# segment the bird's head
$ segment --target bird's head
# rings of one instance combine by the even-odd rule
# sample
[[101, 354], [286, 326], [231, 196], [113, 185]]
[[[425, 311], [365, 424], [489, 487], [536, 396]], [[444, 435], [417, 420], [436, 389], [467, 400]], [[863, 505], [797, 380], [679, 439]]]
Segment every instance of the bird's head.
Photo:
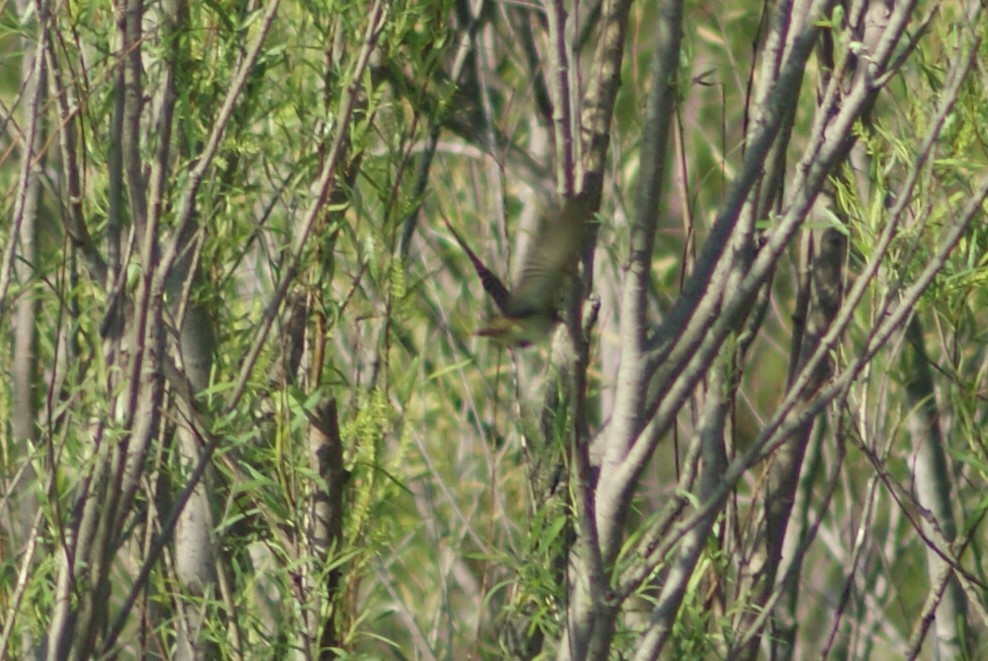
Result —
[[523, 314], [498, 316], [485, 327], [476, 332], [478, 336], [488, 337], [499, 344], [511, 348], [524, 348], [540, 343], [546, 339], [560, 322], [558, 314], [553, 310], [544, 310], [540, 311], [528, 311]]

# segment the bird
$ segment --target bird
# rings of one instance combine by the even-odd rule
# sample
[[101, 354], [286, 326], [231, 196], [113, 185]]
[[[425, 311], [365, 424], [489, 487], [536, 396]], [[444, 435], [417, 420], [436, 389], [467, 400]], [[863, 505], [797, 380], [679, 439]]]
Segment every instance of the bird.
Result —
[[484, 264], [446, 217], [442, 218], [453, 237], [467, 255], [480, 279], [483, 287], [493, 300], [499, 312], [488, 324], [474, 333], [510, 348], [525, 348], [538, 343], [547, 338], [561, 320], [558, 307], [563, 284], [577, 262], [584, 244], [592, 209], [583, 196], [568, 196], [560, 207], [545, 217], [526, 254], [520, 274], [513, 288], [509, 290], [500, 278]]

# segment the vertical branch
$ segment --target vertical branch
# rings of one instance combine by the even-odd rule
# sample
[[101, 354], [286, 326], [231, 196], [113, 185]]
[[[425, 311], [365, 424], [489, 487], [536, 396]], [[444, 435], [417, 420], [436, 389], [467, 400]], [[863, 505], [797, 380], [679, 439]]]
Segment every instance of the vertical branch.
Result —
[[340, 588], [342, 569], [333, 557], [333, 553], [339, 551], [343, 542], [344, 490], [348, 474], [345, 468], [342, 438], [340, 434], [336, 401], [329, 399], [321, 403], [310, 419], [309, 440], [310, 460], [323, 485], [315, 488], [311, 496], [311, 518], [309, 540], [316, 557], [322, 566], [332, 565], [331, 569], [324, 569], [324, 590], [328, 611], [323, 618], [318, 636], [318, 659], [336, 658], [333, 649], [339, 649], [343, 643], [343, 603]]
[[[656, 604], [651, 615], [648, 628], [643, 635], [635, 657], [636, 661], [658, 658], [672, 630], [684, 595], [697, 563], [720, 513], [712, 509], [685, 535], [672, 566], [664, 581]], [[721, 358], [713, 367], [697, 435], [703, 464], [695, 497], [701, 502], [710, 498], [716, 491], [727, 465], [724, 441], [737, 382], [731, 376], [733, 357], [728, 355]]]
[[[631, 0], [605, 0], [598, 21], [599, 36], [582, 105], [582, 115], [580, 119], [580, 132], [582, 155], [582, 181], [578, 183], [580, 191], [592, 211], [600, 208], [608, 153], [611, 140], [611, 127], [620, 81]], [[589, 295], [592, 284], [597, 224], [592, 222], [583, 257], [584, 288], [583, 295]]]
[[[775, 265], [807, 218], [810, 208], [829, 171], [850, 146], [845, 133], [835, 131], [825, 142], [826, 156], [806, 155], [812, 165], [796, 190], [785, 215], [769, 236], [742, 279], [731, 290], [731, 296], [721, 299], [724, 284], [711, 282], [711, 278], [723, 276], [725, 270], [717, 266], [721, 259], [732, 259], [734, 254], [725, 252], [734, 239], [741, 208], [760, 176], [761, 166], [768, 154], [782, 119], [778, 112], [770, 112], [745, 154], [744, 163], [699, 258], [695, 273], [653, 340], [652, 365], [655, 372], [643, 410], [652, 417], [632, 446], [608, 447], [619, 470], [609, 471], [617, 488], [630, 490], [658, 442], [671, 425], [677, 412], [729, 335], [737, 330], [737, 322], [750, 312], [752, 299], [774, 272]], [[795, 102], [806, 63], [819, 30], [811, 20], [795, 38], [792, 53], [769, 97], [768, 109], [782, 107]], [[842, 108], [842, 121], [851, 121], [870, 102], [876, 90], [863, 85]], [[827, 0], [813, 7], [814, 15], [827, 9]], [[625, 502], [626, 498], [618, 496], [611, 501], [616, 505]]]
[[[204, 635], [210, 604], [216, 593], [218, 580], [223, 579], [225, 570], [215, 534], [218, 524], [214, 499], [217, 488], [217, 475], [211, 463], [207, 463], [202, 479], [192, 492], [187, 504], [181, 511], [176, 523], [174, 545], [175, 572], [179, 594], [175, 600], [175, 611], [178, 615], [177, 655], [182, 658], [214, 658], [220, 653], [217, 644]], [[209, 386], [217, 346], [212, 313], [199, 294], [209, 286], [197, 262], [202, 237], [196, 221], [186, 225], [183, 235], [175, 238], [185, 246], [167, 281], [170, 318], [179, 338], [169, 349], [187, 380], [194, 399]], [[179, 480], [187, 483], [193, 473], [193, 468], [207, 452], [188, 415], [175, 425], [176, 446], [180, 455]], [[234, 620], [232, 632], [237, 635], [239, 623]], [[234, 640], [234, 648], [242, 650]]]
[[[665, 176], [666, 160], [682, 38], [682, 3], [678, 0], [669, 0], [662, 5], [659, 33], [660, 39], [651, 66], [652, 88], [643, 124], [646, 128], [641, 150], [641, 173], [636, 193], [634, 224], [631, 229], [629, 253], [620, 306], [621, 357], [618, 371], [614, 415], [606, 441], [603, 474], [608, 472], [607, 466], [621, 462], [627, 448], [642, 429], [646, 386], [650, 376], [646, 356], [646, 299], [650, 284], [650, 276], [660, 198]], [[610, 479], [602, 478], [597, 497], [608, 505], [598, 516], [604, 558], [612, 558], [616, 555], [624, 517], [613, 515], [622, 493], [630, 485], [613, 483]]]
[[[77, 110], [78, 100], [72, 93], [71, 82], [65, 79], [61, 60], [56, 56], [55, 41], [59, 33], [53, 30], [48, 38], [47, 61], [52, 77], [53, 91], [61, 129], [58, 133], [62, 168], [66, 189], [66, 210], [62, 226], [73, 247], [79, 249], [89, 270], [91, 278], [97, 282], [105, 282], [108, 275], [105, 262], [92, 238], [85, 217], [82, 167], [79, 160], [80, 150], [77, 139], [81, 123]], [[120, 158], [118, 153], [113, 152], [109, 158], [111, 165], [110, 191], [111, 200], [115, 195], [114, 184], [119, 185]], [[111, 132], [111, 151], [114, 144], [119, 149], [119, 132], [113, 128]], [[117, 95], [114, 100], [115, 107], [123, 96]], [[122, 75], [122, 68], [117, 68], [118, 73]], [[111, 236], [110, 244], [114, 242]]]
[[[675, 415], [729, 334], [738, 330], [738, 319], [750, 312], [752, 299], [774, 270], [776, 262], [803, 222], [813, 198], [813, 190], [808, 190], [790, 208], [739, 284], [731, 290], [731, 297], [722, 300], [727, 270], [718, 266], [722, 260], [734, 258], [726, 251], [733, 242], [743, 206], [758, 180], [782, 121], [779, 109], [796, 102], [806, 64], [819, 29], [811, 24], [796, 36], [793, 53], [772, 89], [766, 107], [767, 114], [746, 151], [739, 173], [726, 198], [682, 294], [648, 343], [647, 361], [644, 366], [649, 384], [636, 414], [649, 423], [623, 430], [618, 441], [608, 444], [604, 461], [620, 470], [609, 471], [616, 491], [608, 504], [619, 509], [606, 516], [615, 521], [623, 517], [618, 512], [659, 440], [672, 423]], [[826, 170], [816, 170], [813, 185], [821, 186]], [[824, 0], [813, 9], [819, 13], [829, 1]]]
[[563, 195], [570, 195], [577, 191], [579, 180], [575, 167], [578, 162], [576, 151], [579, 147], [574, 134], [574, 122], [573, 93], [578, 87], [578, 81], [575, 75], [572, 49], [568, 35], [570, 31], [569, 15], [562, 0], [550, 0], [547, 10], [550, 44], [550, 65], [552, 73], [549, 77], [549, 86], [553, 100], [553, 120], [557, 161], [557, 184]]
[[[598, 507], [604, 476], [594, 485], [587, 447], [590, 439], [581, 439], [577, 432], [574, 458], [578, 467], [576, 488], [582, 528], [574, 559], [566, 626], [563, 640], [564, 658], [601, 658], [607, 654], [613, 634], [617, 609], [605, 606], [606, 577], [617, 552], [617, 535], [623, 523], [601, 516]], [[668, 94], [678, 66], [678, 54], [681, 37], [681, 4], [676, 0], [663, 5], [660, 43], [653, 64], [654, 87], [649, 102], [645, 126], [649, 127], [642, 149], [642, 172], [636, 202], [636, 222], [632, 232], [631, 273], [637, 273], [639, 290], [627, 282], [622, 312], [622, 333], [626, 324], [642, 329], [645, 304], [638, 307], [628, 301], [644, 301], [644, 291], [650, 267], [659, 195], [664, 167], [673, 95]], [[600, 24], [601, 36], [588, 86], [583, 129], [589, 133], [585, 156], [586, 176], [582, 193], [591, 209], [599, 207], [612, 116], [623, 55], [623, 45], [629, 4], [617, 0], [605, 3]], [[585, 341], [579, 348], [574, 369], [577, 425], [584, 414], [588, 345]], [[633, 341], [621, 358], [622, 368], [642, 345]], [[586, 259], [584, 271], [589, 282], [593, 262]], [[617, 401], [632, 393], [618, 388]], [[619, 375], [619, 385], [626, 385], [627, 375]]]
[[[2, 323], [11, 266], [20, 290], [12, 311], [13, 339], [10, 369], [11, 406], [9, 454], [0, 459], [0, 465], [23, 466], [23, 471], [0, 482], [4, 497], [0, 503], [0, 546], [11, 549], [13, 557], [20, 557], [23, 551], [33, 549], [35, 520], [41, 512], [36, 494], [38, 475], [34, 467], [33, 449], [37, 440], [37, 420], [41, 373], [38, 363], [38, 282], [41, 277], [37, 241], [40, 220], [41, 176], [45, 164], [43, 112], [47, 75], [43, 51], [48, 41], [47, 2], [35, 26], [37, 35], [34, 43], [25, 37], [20, 40], [23, 51], [20, 70], [23, 125], [27, 127], [20, 153], [20, 171], [8, 245], [5, 251], [3, 271], [0, 275], [0, 323]], [[36, 6], [27, 0], [19, 0], [16, 4], [19, 15], [26, 21]], [[26, 627], [21, 641], [24, 653], [36, 646]], [[6, 647], [11, 625], [5, 625], [2, 647]], [[24, 560], [27, 569], [34, 553], [27, 553]], [[16, 616], [16, 607], [7, 615], [12, 621]]]
[[[906, 329], [906, 392], [909, 409], [908, 427], [915, 458], [913, 467], [918, 503], [931, 513], [933, 520], [947, 541], [953, 543], [957, 536], [954, 511], [951, 495], [954, 481], [948, 468], [944, 440], [940, 425], [940, 415], [934, 389], [934, 380], [919, 318], [914, 314]], [[966, 658], [970, 648], [967, 627], [966, 600], [957, 578], [952, 572], [943, 579], [946, 583], [936, 615], [935, 625], [937, 650], [941, 658]], [[927, 548], [927, 571], [930, 585], [934, 586], [949, 566], [934, 549]], [[923, 525], [929, 535], [930, 523], [924, 518]]]
[[[117, 22], [123, 27], [122, 41], [120, 45], [123, 62], [123, 85], [122, 164], [127, 187], [127, 199], [130, 204], [130, 218], [135, 227], [137, 240], [142, 242], [147, 215], [146, 181], [144, 177], [140, 149], [140, 125], [144, 101], [143, 70], [142, 57], [144, 5], [142, 0], [119, 0]], [[118, 98], [115, 103], [121, 104]]]
[[[52, 658], [88, 658], [106, 622], [112, 560], [119, 543], [121, 512], [128, 513], [142, 471], [143, 455], [159, 429], [162, 392], [161, 363], [164, 347], [162, 307], [163, 292], [152, 287], [157, 257], [157, 223], [160, 216], [163, 174], [167, 169], [169, 141], [167, 124], [160, 133], [152, 218], [146, 218], [145, 192], [138, 141], [141, 112], [141, 69], [140, 49], [143, 8], [139, 0], [131, 0], [124, 10], [122, 48], [126, 59], [123, 148], [132, 219], [141, 236], [142, 273], [129, 329], [121, 329], [118, 317], [106, 339], [107, 363], [113, 365], [124, 353], [118, 344], [123, 336], [129, 344], [126, 370], [110, 370], [107, 392], [117, 393], [122, 375], [123, 394], [107, 403], [106, 411], [121, 412], [120, 433], [102, 437], [103, 427], [98, 427], [94, 469], [77, 502], [78, 529], [66, 537], [63, 560], [58, 577], [59, 593], [49, 632], [49, 653]], [[110, 313], [122, 314], [122, 301], [110, 300]]]
[[[758, 602], [763, 608], [776, 588], [776, 576], [790, 577], [794, 581], [800, 574], [802, 555], [795, 552], [804, 533], [798, 522], [804, 519], [804, 512], [794, 511], [796, 488], [816, 421], [808, 418], [772, 457], [765, 497], [766, 554], [763, 567], [757, 579], [761, 586]], [[810, 275], [810, 299], [804, 334], [800, 346], [797, 369], [801, 371], [818, 349], [823, 338], [833, 323], [842, 300], [846, 251], [846, 236], [836, 229], [826, 229], [814, 247]], [[783, 607], [796, 606], [796, 599], [790, 598], [778, 609], [772, 645], [790, 653], [795, 637], [797, 620], [794, 612], [787, 612]], [[811, 399], [833, 373], [832, 361], [828, 359], [818, 363], [800, 396], [804, 402]], [[758, 644], [758, 637], [753, 637], [750, 649], [753, 656]], [[797, 589], [797, 585], [789, 584], [780, 589], [791, 591]]]
[[29, 10], [38, 12], [37, 18], [38, 34], [33, 52], [23, 63], [27, 70], [22, 70], [22, 77], [28, 84], [25, 89], [26, 103], [25, 113], [26, 123], [18, 184], [15, 195], [9, 243], [5, 248], [0, 269], [0, 323], [2, 323], [6, 312], [8, 291], [10, 287], [13, 267], [22, 225], [31, 207], [37, 205], [38, 188], [37, 177], [38, 159], [42, 156], [35, 151], [40, 143], [43, 128], [41, 124], [41, 110], [47, 75], [44, 55], [46, 48], [47, 24], [50, 19], [50, 3], [42, 0], [37, 7], [24, 1], [22, 13], [27, 14]]

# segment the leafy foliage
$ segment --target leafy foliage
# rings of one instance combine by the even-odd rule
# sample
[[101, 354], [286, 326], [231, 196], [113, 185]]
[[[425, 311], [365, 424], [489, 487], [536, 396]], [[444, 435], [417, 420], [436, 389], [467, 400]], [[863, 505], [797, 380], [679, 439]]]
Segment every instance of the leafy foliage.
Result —
[[[0, 361], [0, 586], [0, 657], [377, 658], [699, 658], [927, 656], [979, 658], [986, 625], [980, 542], [988, 467], [985, 401], [988, 256], [984, 119], [984, 20], [976, 4], [911, 5], [905, 25], [824, 2], [819, 16], [721, 4], [635, 3], [285, 2], [267, 5], [178, 1], [131, 10], [125, 4], [20, 2], [0, 10], [0, 199], [3, 209], [0, 332], [9, 360]], [[594, 202], [591, 237], [556, 298], [563, 321], [552, 342], [520, 353], [472, 335], [493, 312], [443, 217], [504, 282], [514, 282], [528, 255], [554, 254], [538, 224], [560, 197]], [[874, 24], [886, 26], [887, 54], [871, 41]]]

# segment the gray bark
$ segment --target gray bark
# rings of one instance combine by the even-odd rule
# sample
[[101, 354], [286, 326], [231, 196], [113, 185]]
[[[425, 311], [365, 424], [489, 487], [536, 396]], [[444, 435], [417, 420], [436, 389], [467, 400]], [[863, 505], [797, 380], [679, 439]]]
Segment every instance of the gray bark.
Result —
[[[905, 351], [906, 355], [906, 389], [909, 406], [908, 428], [914, 456], [913, 470], [918, 504], [929, 511], [931, 518], [923, 518], [923, 526], [929, 538], [932, 534], [931, 527], [936, 526], [946, 541], [953, 542], [958, 536], [953, 502], [954, 482], [949, 471], [940, 421], [941, 417], [935, 391], [933, 373], [927, 353], [921, 324], [917, 316], [913, 316], [907, 328]], [[937, 658], [942, 660], [970, 658], [971, 642], [968, 638], [970, 633], [963, 624], [968, 620], [965, 597], [956, 576], [951, 573], [936, 613], [935, 632]], [[927, 547], [927, 571], [931, 586], [937, 585], [943, 572], [948, 571], [948, 565], [934, 549]]]
[[[47, 160], [41, 149], [46, 134], [42, 112], [44, 106], [47, 70], [41, 48], [43, 27], [34, 24], [39, 31], [37, 42], [22, 38], [21, 82], [22, 88], [21, 127], [28, 127], [20, 157], [21, 180], [18, 187], [18, 196], [22, 200], [10, 225], [18, 230], [11, 238], [17, 245], [13, 267], [14, 278], [19, 288], [12, 316], [13, 342], [11, 362], [11, 411], [9, 444], [6, 455], [12, 461], [3, 467], [0, 485], [3, 501], [0, 505], [0, 530], [5, 538], [3, 545], [11, 550], [14, 558], [23, 558], [23, 562], [31, 562], [25, 550], [31, 547], [35, 520], [39, 507], [36, 445], [41, 375], [37, 359], [38, 298], [36, 290], [40, 257], [37, 247], [37, 240], [42, 190], [40, 176]], [[36, 646], [28, 627], [21, 627], [20, 643], [22, 655]], [[32, 3], [17, 0], [17, 13], [25, 18]], [[10, 643], [4, 636], [3, 647]], [[0, 646], [0, 658], [5, 655]]]
[[[41, 175], [47, 161], [43, 147], [47, 130], [44, 114], [48, 73], [44, 57], [47, 5], [42, 6], [40, 18], [32, 13], [38, 8], [32, 3], [20, 0], [16, 4], [17, 14], [25, 23], [26, 35], [33, 29], [36, 38], [24, 37], [19, 41], [23, 53], [20, 63], [21, 96], [20, 101], [20, 143], [19, 176], [4, 261], [4, 270], [0, 278], [0, 323], [4, 322], [10, 272], [18, 288], [11, 318], [13, 337], [10, 360], [11, 394], [10, 436], [2, 455], [11, 462], [0, 467], [0, 545], [12, 552], [11, 557], [21, 562], [21, 572], [28, 571], [34, 564], [33, 555], [25, 552], [34, 547], [39, 501], [39, 475], [35, 468], [39, 458], [36, 452], [38, 413], [42, 374], [37, 358], [38, 296], [40, 257], [37, 245], [39, 225], [43, 221], [41, 199]], [[4, 634], [0, 642], [0, 658], [13, 641], [9, 640], [17, 610], [16, 604], [11, 604], [10, 621], [4, 623]], [[19, 643], [22, 655], [37, 647], [28, 627], [22, 627]]]

